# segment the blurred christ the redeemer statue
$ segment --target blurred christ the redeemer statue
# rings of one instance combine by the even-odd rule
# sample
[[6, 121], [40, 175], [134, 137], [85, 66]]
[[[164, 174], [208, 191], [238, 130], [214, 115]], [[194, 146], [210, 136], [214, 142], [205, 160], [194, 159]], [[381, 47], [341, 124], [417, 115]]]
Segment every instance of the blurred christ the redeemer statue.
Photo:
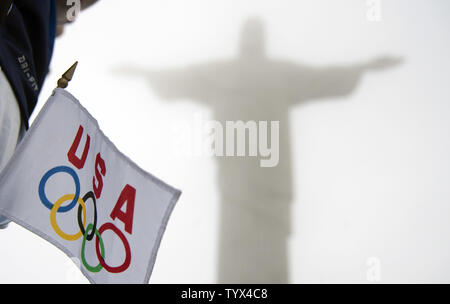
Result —
[[289, 120], [288, 115], [292, 106], [308, 101], [324, 98], [337, 98], [349, 95], [356, 87], [364, 72], [384, 69], [398, 64], [400, 60], [396, 58], [384, 57], [366, 63], [347, 66], [315, 67], [267, 58], [265, 50], [265, 31], [264, 24], [259, 18], [252, 18], [245, 23], [242, 30], [239, 55], [232, 59], [190, 66], [183, 68], [158, 71], [127, 66], [120, 70], [120, 74], [129, 74], [145, 77], [153, 89], [161, 98], [166, 100], [189, 99], [203, 104], [211, 108], [215, 119], [225, 127], [226, 121], [279, 121], [279, 163], [273, 167], [261, 167], [258, 157], [240, 156], [224, 156], [216, 157], [218, 165], [218, 186], [220, 190], [220, 213], [218, 275], [218, 283], [288, 283], [288, 256], [287, 243], [291, 227], [291, 203], [293, 195]]

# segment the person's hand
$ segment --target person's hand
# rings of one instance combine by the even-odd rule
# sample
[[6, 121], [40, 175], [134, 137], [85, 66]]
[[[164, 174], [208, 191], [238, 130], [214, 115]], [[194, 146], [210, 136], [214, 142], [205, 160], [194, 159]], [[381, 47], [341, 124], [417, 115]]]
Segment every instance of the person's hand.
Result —
[[403, 61], [404, 60], [400, 57], [388, 56], [383, 56], [375, 59], [369, 62], [366, 66], [366, 68], [374, 70], [379, 70], [393, 67], [398, 65], [402, 63]]

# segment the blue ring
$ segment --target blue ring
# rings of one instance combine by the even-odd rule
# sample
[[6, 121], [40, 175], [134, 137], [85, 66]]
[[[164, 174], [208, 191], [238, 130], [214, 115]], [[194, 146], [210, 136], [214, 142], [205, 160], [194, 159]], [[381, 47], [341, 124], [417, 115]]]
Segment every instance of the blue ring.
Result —
[[47, 208], [51, 210], [53, 208], [53, 204], [47, 199], [45, 192], [45, 186], [48, 179], [53, 175], [60, 172], [65, 172], [71, 175], [75, 183], [76, 190], [75, 192], [75, 196], [73, 200], [69, 205], [61, 207], [57, 211], [61, 213], [69, 211], [76, 206], [79, 197], [80, 191], [80, 184], [79, 179], [76, 173], [72, 168], [65, 166], [59, 166], [52, 169], [45, 173], [40, 182], [39, 187], [39, 196], [42, 202]]

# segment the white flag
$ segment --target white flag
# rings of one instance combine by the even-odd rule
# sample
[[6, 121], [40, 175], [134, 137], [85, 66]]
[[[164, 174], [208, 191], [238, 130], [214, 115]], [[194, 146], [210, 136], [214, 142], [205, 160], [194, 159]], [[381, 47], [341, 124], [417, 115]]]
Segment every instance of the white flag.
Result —
[[0, 213], [15, 222], [47, 240], [62, 250], [70, 257], [77, 257], [81, 262], [81, 270], [91, 283], [147, 283], [154, 265], [157, 251], [170, 214], [181, 192], [175, 189], [141, 169], [117, 149], [111, 141], [100, 130], [97, 122], [70, 93], [61, 89], [56, 89], [41, 111], [15, 152], [13, 157], [0, 175]]

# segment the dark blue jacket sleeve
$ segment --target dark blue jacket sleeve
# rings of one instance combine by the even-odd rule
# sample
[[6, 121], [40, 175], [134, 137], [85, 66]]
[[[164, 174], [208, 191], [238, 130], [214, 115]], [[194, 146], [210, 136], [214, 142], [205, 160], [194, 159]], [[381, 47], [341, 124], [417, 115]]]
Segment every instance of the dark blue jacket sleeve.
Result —
[[37, 102], [39, 94], [48, 71], [54, 45], [56, 24], [56, 15], [55, 0], [14, 0], [12, 6], [0, 27], [0, 65], [8, 79], [13, 89], [20, 106], [22, 117], [26, 126], [28, 127], [28, 120]]

